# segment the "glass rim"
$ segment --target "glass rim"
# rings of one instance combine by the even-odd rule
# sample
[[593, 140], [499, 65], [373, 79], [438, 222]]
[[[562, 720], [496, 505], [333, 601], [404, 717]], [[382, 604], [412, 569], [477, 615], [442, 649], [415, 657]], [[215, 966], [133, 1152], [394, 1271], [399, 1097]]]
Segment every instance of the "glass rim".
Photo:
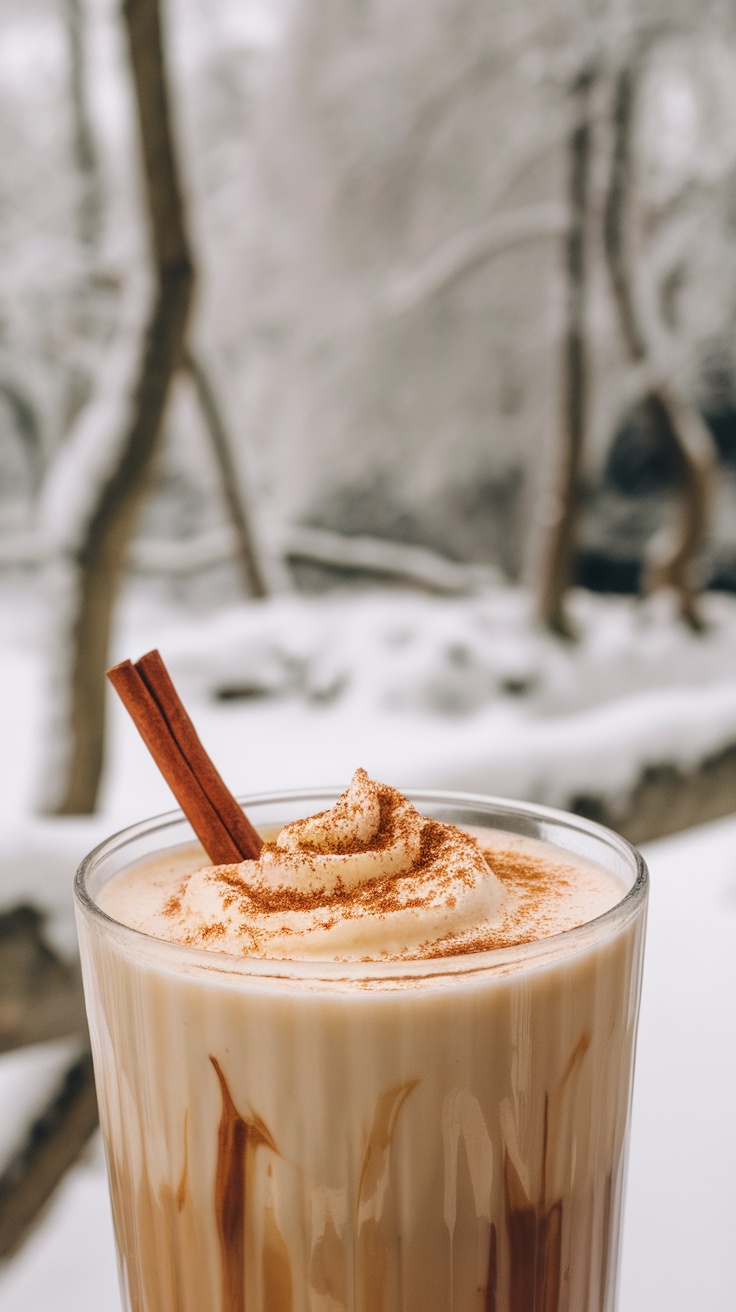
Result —
[[[648, 896], [649, 877], [647, 865], [638, 849], [620, 834], [596, 821], [557, 808], [491, 795], [444, 790], [407, 788], [400, 791], [421, 810], [421, 803], [501, 811], [534, 821], [547, 821], [570, 831], [585, 834], [617, 852], [629, 866], [634, 878], [622, 898], [602, 913], [576, 927], [526, 943], [476, 952], [407, 960], [336, 961], [314, 958], [302, 959], [237, 956], [167, 941], [121, 923], [102, 909], [87, 889], [87, 879], [102, 861], [139, 839], [189, 823], [181, 808], [163, 812], [120, 829], [95, 846], [81, 861], [74, 878], [74, 895], [78, 908], [118, 941], [173, 964], [197, 971], [276, 983], [374, 984], [432, 981], [442, 978], [508, 973], [526, 963], [546, 964], [555, 958], [580, 951], [633, 921]], [[237, 800], [244, 809], [270, 805], [335, 801], [345, 786], [282, 790], [239, 796]]]

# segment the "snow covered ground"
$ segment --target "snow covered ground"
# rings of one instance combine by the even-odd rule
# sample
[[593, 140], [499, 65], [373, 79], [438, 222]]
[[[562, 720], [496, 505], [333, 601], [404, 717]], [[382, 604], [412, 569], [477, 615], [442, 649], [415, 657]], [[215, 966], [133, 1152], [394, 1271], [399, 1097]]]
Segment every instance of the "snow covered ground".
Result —
[[[573, 609], [581, 641], [568, 645], [535, 629], [528, 597], [519, 589], [496, 587], [469, 597], [434, 597], [411, 591], [332, 592], [320, 597], [281, 595], [265, 603], [195, 615], [140, 585], [124, 602], [113, 655], [120, 659], [159, 645], [205, 741], [232, 789], [242, 793], [347, 780], [357, 763], [395, 783], [502, 793], [560, 805], [593, 786], [613, 799], [626, 796], [644, 766], [670, 761], [687, 766], [736, 739], [736, 597], [710, 594], [704, 601], [710, 629], [701, 637], [676, 624], [662, 597], [646, 603], [576, 594]], [[33, 810], [46, 750], [50, 672], [44, 658], [44, 612], [29, 584], [0, 589], [0, 713], [5, 741], [13, 746], [0, 763], [0, 827], [31, 836], [25, 819]], [[111, 694], [111, 735], [99, 823], [101, 831], [171, 805], [168, 791]], [[33, 825], [33, 843], [73, 832], [74, 825]]]
[[[345, 781], [358, 763], [389, 782], [498, 792], [563, 803], [576, 789], [626, 792], [644, 765], [672, 759], [687, 763], [736, 739], [736, 599], [708, 597], [710, 628], [704, 639], [686, 633], [662, 607], [579, 595], [574, 603], [582, 641], [570, 648], [534, 631], [524, 595], [509, 588], [451, 600], [393, 591], [278, 598], [264, 605], [193, 617], [139, 588], [125, 602], [116, 640], [117, 659], [159, 646], [210, 750], [231, 787], [241, 792]], [[736, 817], [649, 846], [653, 885], [633, 1129], [621, 1312], [731, 1312], [736, 1299], [736, 1258], [731, 1241], [736, 1215], [731, 1181], [736, 1177], [736, 1126], [731, 1112], [736, 1071]], [[39, 819], [32, 810], [44, 753], [49, 673], [44, 660], [43, 607], [31, 588], [0, 587], [0, 906], [32, 899], [49, 908], [51, 936], [63, 951], [74, 950], [70, 879], [79, 857], [112, 829], [171, 806], [171, 798], [122, 710], [112, 706], [110, 753], [100, 813], [91, 819]], [[23, 1251], [0, 1274], [0, 1312], [88, 1312], [117, 1308], [114, 1255], [102, 1158], [97, 1144], [69, 1176]], [[13, 1141], [12, 1108], [41, 1103], [69, 1049], [57, 1045], [0, 1059], [0, 1166]]]

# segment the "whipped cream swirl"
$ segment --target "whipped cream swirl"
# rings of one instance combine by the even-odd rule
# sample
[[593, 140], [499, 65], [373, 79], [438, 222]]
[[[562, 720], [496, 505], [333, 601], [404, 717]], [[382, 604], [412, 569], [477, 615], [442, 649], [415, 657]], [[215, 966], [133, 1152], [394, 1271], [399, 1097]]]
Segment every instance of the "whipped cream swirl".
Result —
[[221, 952], [283, 959], [374, 960], [430, 955], [435, 945], [453, 942], [499, 919], [504, 895], [502, 885], [492, 872], [475, 838], [456, 827], [427, 819], [399, 792], [371, 780], [364, 770], [357, 770], [349, 788], [329, 811], [285, 825], [274, 842], [266, 843], [258, 860], [235, 865], [203, 868], [187, 878], [179, 896], [168, 909], [168, 938]]

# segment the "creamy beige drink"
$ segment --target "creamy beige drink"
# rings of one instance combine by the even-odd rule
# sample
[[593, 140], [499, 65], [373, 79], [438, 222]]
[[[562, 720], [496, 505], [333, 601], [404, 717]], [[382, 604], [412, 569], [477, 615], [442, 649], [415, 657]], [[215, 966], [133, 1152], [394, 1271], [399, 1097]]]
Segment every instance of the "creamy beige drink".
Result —
[[631, 848], [596, 826], [510, 805], [431, 798], [418, 807], [358, 772], [349, 791], [324, 812], [272, 829], [281, 801], [265, 805], [260, 827], [275, 833], [258, 860], [213, 869], [173, 834], [145, 831], [94, 856], [80, 875], [80, 932], [94, 1054], [126, 1305], [137, 1312], [531, 1312], [609, 1312], [614, 1307], [620, 1208], [638, 996], [646, 885]]

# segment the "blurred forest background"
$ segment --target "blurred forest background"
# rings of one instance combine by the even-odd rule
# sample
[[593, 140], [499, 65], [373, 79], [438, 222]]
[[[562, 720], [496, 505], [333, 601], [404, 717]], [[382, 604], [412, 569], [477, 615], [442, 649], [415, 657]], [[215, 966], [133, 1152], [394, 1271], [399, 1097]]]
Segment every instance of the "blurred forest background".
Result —
[[[88, 764], [59, 770], [50, 809], [87, 811], [94, 802], [102, 752], [100, 695], [91, 691], [107, 657], [112, 602], [120, 570], [164, 579], [175, 594], [209, 605], [290, 587], [314, 592], [346, 579], [394, 575], [434, 583], [446, 564], [490, 567], [535, 589], [542, 621], [570, 632], [563, 596], [569, 582], [616, 593], [672, 587], [684, 620], [697, 630], [699, 587], [736, 587], [736, 19], [729, 4], [568, 0], [484, 6], [462, 0], [314, 4], [306, 0], [174, 0], [163, 7], [163, 59], [172, 109], [170, 140], [155, 142], [160, 104], [144, 57], [135, 75], [135, 27], [148, 5], [107, 0], [5, 0], [0, 17], [0, 570], [44, 579], [57, 612], [56, 651], [69, 651], [68, 717], [78, 722], [82, 695], [95, 739], [73, 748]], [[137, 457], [133, 453], [146, 339], [163, 341], [178, 312], [181, 320], [157, 365], [157, 396]], [[179, 311], [154, 306], [175, 228], [190, 271]], [[139, 129], [150, 161], [172, 150], [169, 200], [154, 163], [143, 183]], [[159, 187], [161, 205], [152, 261], [148, 231]], [[98, 569], [98, 596], [84, 579]]]

